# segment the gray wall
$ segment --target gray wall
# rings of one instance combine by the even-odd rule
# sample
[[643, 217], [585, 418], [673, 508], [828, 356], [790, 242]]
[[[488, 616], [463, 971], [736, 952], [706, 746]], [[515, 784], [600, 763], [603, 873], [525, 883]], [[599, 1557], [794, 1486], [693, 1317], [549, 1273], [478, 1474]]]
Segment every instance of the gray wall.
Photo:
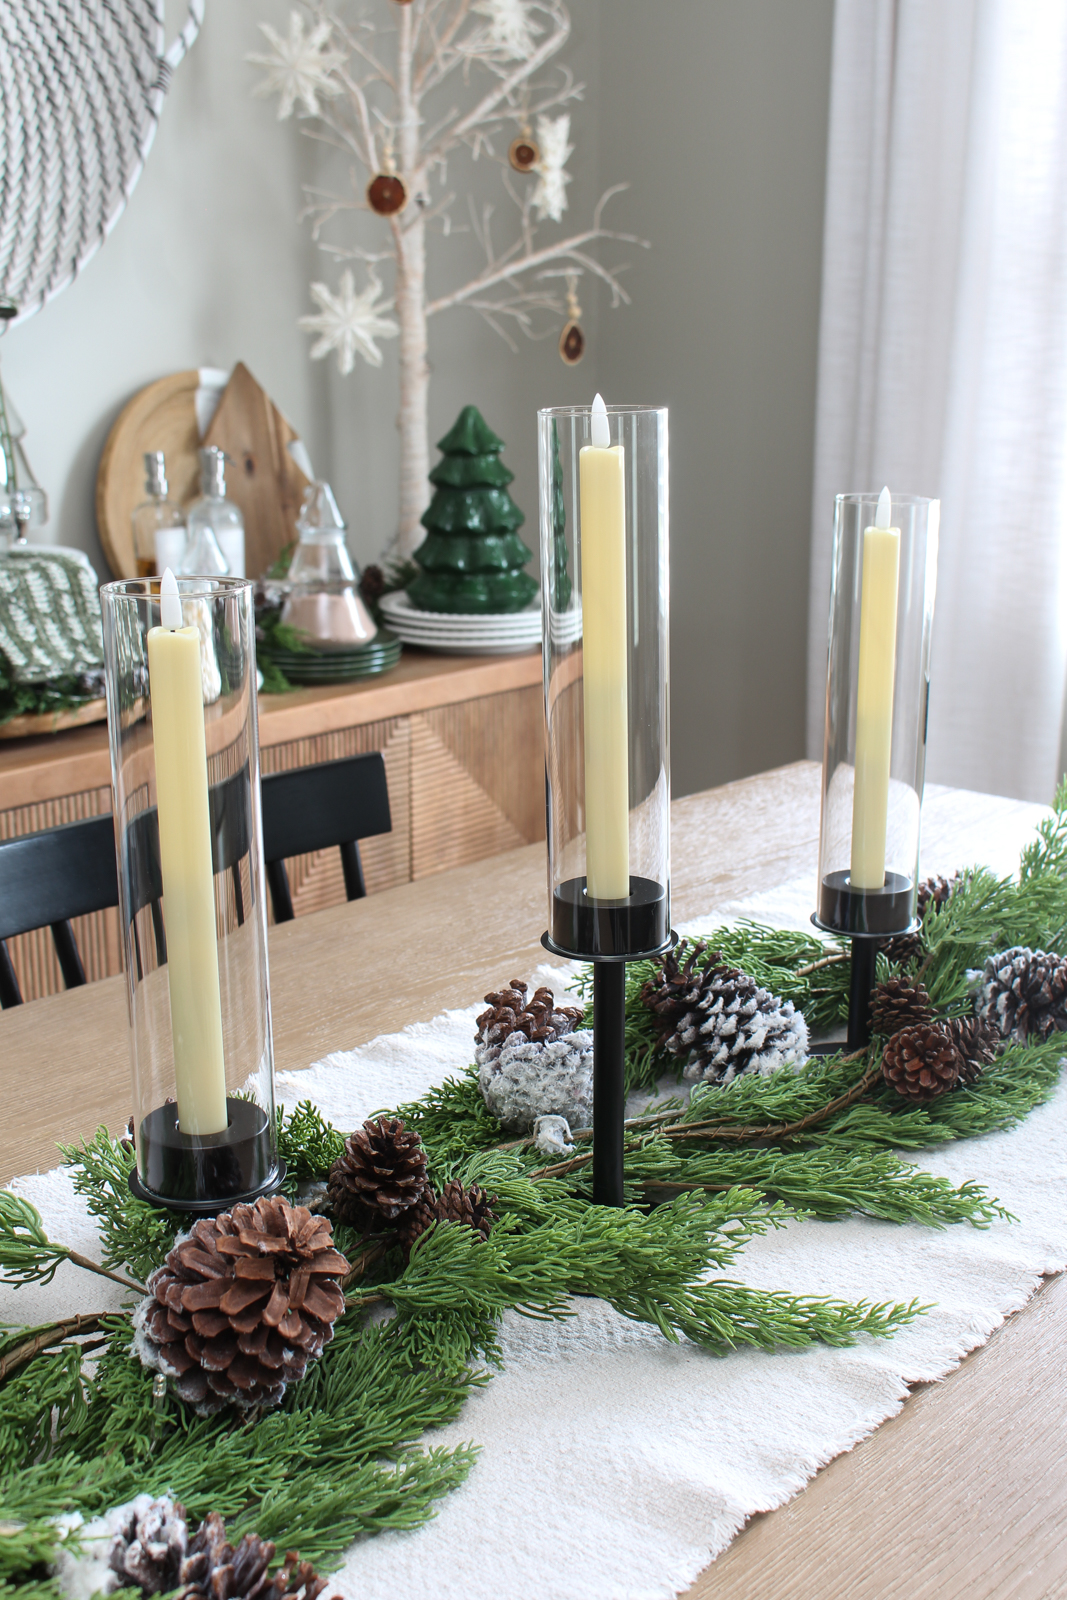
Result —
[[[589, 399], [597, 386], [614, 402], [651, 400], [671, 406], [672, 486], [673, 763], [675, 792], [687, 792], [802, 755], [809, 507], [832, 0], [572, 0], [575, 34], [566, 59], [589, 89], [574, 111], [569, 221], [583, 222], [603, 186], [628, 178], [632, 188], [608, 212], [616, 226], [653, 241], [651, 251], [609, 245], [609, 260], [628, 260], [632, 306], [609, 312], [604, 296], [581, 284], [590, 353], [576, 370], [560, 364], [552, 337], [513, 354], [472, 312], [452, 311], [431, 325], [431, 438], [444, 433], [461, 405], [473, 400], [505, 440], [529, 542], [536, 543], [535, 408]], [[321, 152], [250, 91], [259, 74], [243, 57], [262, 46], [257, 20], [286, 29], [290, 0], [208, 0], [205, 29], [176, 77], [146, 169], [116, 230], [73, 287], [2, 341], [3, 376], [27, 426], [26, 448], [54, 507], [49, 537], [87, 549], [105, 576], [92, 514], [96, 465], [111, 422], [137, 388], [170, 370], [244, 360], [307, 440], [318, 470], [333, 479], [359, 560], [375, 559], [393, 533], [397, 470], [395, 345], [385, 343], [385, 367], [339, 377], [333, 360], [313, 364], [295, 319], [310, 308], [308, 281], [339, 276], [300, 223], [301, 183], [323, 179]], [[464, 233], [434, 243], [431, 291], [463, 279], [479, 260], [474, 239]], [[474, 172], [482, 197], [494, 198], [496, 174], [485, 163]], [[509, 202], [496, 208], [503, 230]]]
[[672, 765], [674, 791], [683, 794], [804, 755], [808, 565], [824, 176], [833, 0], [609, 0], [602, 6], [600, 136], [602, 176], [607, 158], [633, 181], [628, 217], [655, 248], [636, 259], [628, 280], [634, 310], [606, 321], [599, 354], [599, 374], [606, 398], [664, 403], [670, 407], [671, 485]]

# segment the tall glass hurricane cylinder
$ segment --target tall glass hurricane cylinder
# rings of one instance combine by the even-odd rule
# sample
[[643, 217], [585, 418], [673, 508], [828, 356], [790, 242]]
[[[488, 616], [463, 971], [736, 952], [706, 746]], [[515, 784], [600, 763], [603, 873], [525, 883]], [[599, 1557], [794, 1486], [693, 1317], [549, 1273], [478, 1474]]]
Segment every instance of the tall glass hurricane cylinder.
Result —
[[158, 579], [109, 583], [102, 591], [108, 715], [120, 900], [130, 1020], [136, 1166], [130, 1185], [144, 1198], [187, 1211], [216, 1211], [277, 1187], [283, 1173], [277, 1155], [261, 831], [254, 620], [251, 583], [237, 579], [182, 578], [163, 627]]
[[907, 930], [915, 919], [929, 691], [929, 661], [935, 590], [940, 503], [936, 500], [894, 494], [880, 516], [878, 494], [843, 494], [836, 497], [830, 605], [817, 923], [826, 929], [851, 936], [889, 935]]
[[608, 447], [593, 444], [590, 407], [565, 407], [539, 411], [539, 485], [546, 749], [550, 945], [560, 952], [596, 959], [636, 958], [667, 947], [669, 939], [668, 488], [668, 420], [666, 408], [607, 407]]

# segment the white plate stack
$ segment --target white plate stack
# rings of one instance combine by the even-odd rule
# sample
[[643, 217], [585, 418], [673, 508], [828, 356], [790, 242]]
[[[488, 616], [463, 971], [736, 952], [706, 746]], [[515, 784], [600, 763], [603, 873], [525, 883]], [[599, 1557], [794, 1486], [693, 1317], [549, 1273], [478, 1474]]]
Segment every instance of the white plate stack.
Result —
[[415, 609], [405, 592], [399, 591], [382, 596], [380, 607], [390, 630], [407, 643], [438, 651], [457, 653], [519, 653], [539, 647], [541, 640], [541, 614], [539, 597], [521, 612], [484, 614], [460, 614], [429, 612]]

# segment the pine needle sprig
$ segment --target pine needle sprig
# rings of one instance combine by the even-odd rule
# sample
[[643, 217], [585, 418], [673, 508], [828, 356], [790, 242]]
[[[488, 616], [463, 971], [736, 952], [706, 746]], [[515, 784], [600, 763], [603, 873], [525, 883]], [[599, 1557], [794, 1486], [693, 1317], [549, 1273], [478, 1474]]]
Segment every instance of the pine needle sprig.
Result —
[[325, 1179], [333, 1162], [344, 1152], [344, 1138], [308, 1098], [297, 1104], [293, 1111], [287, 1115], [284, 1104], [276, 1107], [276, 1132], [279, 1156], [287, 1165], [286, 1193], [294, 1193], [300, 1183]]
[[143, 1286], [133, 1282], [70, 1247], [50, 1241], [46, 1235], [40, 1215], [33, 1204], [9, 1190], [0, 1190], [0, 1278], [16, 1286], [33, 1282], [50, 1283], [59, 1265], [65, 1261], [115, 1282], [136, 1293], [143, 1293]]
[[93, 1139], [74, 1146], [58, 1146], [65, 1163], [69, 1166], [75, 1191], [84, 1198], [89, 1212], [98, 1221], [104, 1265], [113, 1268], [126, 1267], [143, 1281], [164, 1258], [178, 1233], [192, 1220], [178, 1213], [160, 1210], [134, 1198], [129, 1188], [129, 1174], [135, 1162], [134, 1152], [112, 1138], [105, 1127], [99, 1127]]

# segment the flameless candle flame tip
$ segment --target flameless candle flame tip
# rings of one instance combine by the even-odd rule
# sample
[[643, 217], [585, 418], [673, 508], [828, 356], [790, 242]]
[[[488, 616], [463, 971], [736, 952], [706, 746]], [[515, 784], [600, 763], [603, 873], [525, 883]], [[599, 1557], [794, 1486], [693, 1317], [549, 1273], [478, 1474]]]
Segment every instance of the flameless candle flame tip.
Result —
[[597, 393], [592, 404], [591, 417], [591, 445], [596, 448], [606, 449], [610, 447], [610, 431], [606, 407], [601, 395]]
[[160, 585], [161, 626], [169, 630], [180, 629], [183, 625], [182, 607], [177, 582], [172, 570], [168, 567], [163, 574]]
[[892, 505], [890, 492], [888, 486], [884, 486], [879, 496], [876, 512], [874, 526], [880, 529], [889, 529], [891, 525]]

